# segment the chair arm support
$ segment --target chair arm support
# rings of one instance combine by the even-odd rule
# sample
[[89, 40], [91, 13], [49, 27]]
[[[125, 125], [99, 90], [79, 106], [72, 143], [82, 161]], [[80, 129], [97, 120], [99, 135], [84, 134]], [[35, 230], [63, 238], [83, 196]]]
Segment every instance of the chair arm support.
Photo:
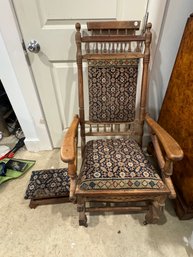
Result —
[[80, 121], [78, 115], [76, 115], [73, 120], [71, 124], [64, 137], [63, 143], [61, 147], [61, 153], [60, 151], [62, 161], [68, 163], [73, 163], [76, 158], [76, 141], [77, 133], [79, 122]]
[[146, 114], [145, 120], [154, 133], [158, 138], [162, 145], [165, 151], [167, 158], [172, 161], [178, 161], [182, 159], [183, 157], [183, 152], [180, 146], [179, 145], [166, 131], [156, 122], [148, 115]]

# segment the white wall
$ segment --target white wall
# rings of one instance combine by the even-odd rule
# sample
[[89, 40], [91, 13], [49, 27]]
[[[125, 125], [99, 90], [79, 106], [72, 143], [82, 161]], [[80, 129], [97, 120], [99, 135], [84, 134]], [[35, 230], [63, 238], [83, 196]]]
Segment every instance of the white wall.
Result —
[[159, 113], [161, 106], [168, 84], [173, 67], [185, 26], [188, 17], [193, 11], [193, 0], [177, 0], [168, 0], [166, 6], [163, 20], [162, 25], [161, 32], [158, 43], [150, 76], [150, 84], [149, 107], [149, 111], [152, 117], [156, 119], [158, 118]]

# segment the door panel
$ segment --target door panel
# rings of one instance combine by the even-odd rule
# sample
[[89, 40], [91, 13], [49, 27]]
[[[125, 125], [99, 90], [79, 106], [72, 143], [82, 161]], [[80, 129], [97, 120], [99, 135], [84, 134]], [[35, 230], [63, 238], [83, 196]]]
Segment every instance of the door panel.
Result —
[[77, 90], [76, 91], [77, 83], [76, 65], [77, 64], [73, 63], [57, 62], [59, 63], [53, 63], [53, 77], [55, 82], [55, 86], [57, 98], [61, 116], [62, 124], [63, 128], [66, 128], [71, 121], [74, 114], [79, 112], [78, 111], [78, 101], [75, 101], [75, 99], [78, 99]]
[[[41, 47], [40, 52], [36, 54], [28, 52], [31, 67], [35, 80], [38, 92], [52, 141], [54, 147], [60, 147], [63, 132], [69, 125], [74, 114], [78, 113], [77, 82], [77, 78], [75, 58], [76, 54], [75, 41], [75, 24], [78, 20], [85, 28], [87, 20], [96, 20], [101, 19], [105, 20], [128, 19], [137, 19], [142, 20], [145, 14], [147, 0], [105, 0], [83, 0], [79, 1], [75, 0], [36, 0], [32, 1], [28, 0], [13, 0], [14, 6], [23, 38], [27, 47], [28, 43], [33, 39], [37, 40]], [[84, 102], [88, 102], [87, 98]]]
[[87, 0], [83, 0], [79, 1], [75, 0], [67, 1], [69, 0], [37, 0], [36, 3], [38, 7], [40, 15], [44, 24], [51, 23], [52, 21], [56, 21], [62, 23], [62, 21], [65, 25], [65, 21], [68, 20], [100, 19], [111, 19], [116, 18], [116, 0], [99, 0], [95, 1]]

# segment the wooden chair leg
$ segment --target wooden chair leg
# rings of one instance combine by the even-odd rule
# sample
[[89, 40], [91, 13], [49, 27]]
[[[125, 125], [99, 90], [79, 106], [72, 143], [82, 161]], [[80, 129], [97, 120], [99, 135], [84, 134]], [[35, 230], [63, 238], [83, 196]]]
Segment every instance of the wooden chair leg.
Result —
[[165, 205], [166, 196], [162, 196], [153, 201], [145, 217], [144, 225], [151, 224], [157, 224], [160, 218], [163, 214], [163, 210]]
[[85, 212], [85, 200], [83, 198], [79, 197], [78, 196], [77, 205], [77, 210], [79, 213], [79, 224], [80, 226], [84, 226], [86, 227], [88, 226], [87, 222], [87, 218]]

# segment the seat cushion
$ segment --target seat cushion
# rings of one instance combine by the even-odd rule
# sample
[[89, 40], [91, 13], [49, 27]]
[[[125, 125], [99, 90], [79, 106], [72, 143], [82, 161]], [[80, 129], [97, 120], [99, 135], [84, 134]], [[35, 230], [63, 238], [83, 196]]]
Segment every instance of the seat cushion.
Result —
[[132, 139], [122, 138], [120, 139], [111, 139], [90, 141], [86, 144], [85, 153], [85, 158], [82, 165], [81, 172], [79, 177], [80, 189], [85, 190], [92, 190], [115, 189], [113, 190], [122, 189], [160, 189], [164, 188], [164, 184], [158, 174], [156, 170], [146, 157], [137, 143]]

